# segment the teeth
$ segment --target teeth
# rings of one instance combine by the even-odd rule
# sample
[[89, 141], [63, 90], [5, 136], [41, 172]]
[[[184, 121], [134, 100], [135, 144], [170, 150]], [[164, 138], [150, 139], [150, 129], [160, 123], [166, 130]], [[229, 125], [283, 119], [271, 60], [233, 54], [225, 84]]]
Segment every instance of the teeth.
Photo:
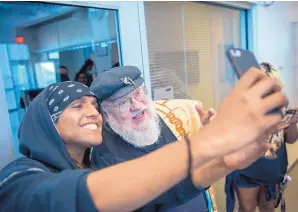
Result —
[[86, 124], [88, 125], [84, 125], [83, 128], [94, 130], [97, 129], [97, 125], [95, 124]]
[[134, 116], [133, 118], [138, 118], [142, 116], [143, 115], [143, 111], [139, 113]]

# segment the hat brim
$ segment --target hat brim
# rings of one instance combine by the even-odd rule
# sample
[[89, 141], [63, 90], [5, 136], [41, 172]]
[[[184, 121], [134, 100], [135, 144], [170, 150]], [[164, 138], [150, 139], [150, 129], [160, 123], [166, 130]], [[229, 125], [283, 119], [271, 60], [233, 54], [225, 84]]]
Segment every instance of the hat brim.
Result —
[[137, 78], [139, 79], [134, 80], [134, 84], [136, 85], [131, 85], [131, 84], [124, 87], [120, 89], [108, 98], [108, 100], [115, 100], [124, 96], [130, 93], [139, 87], [144, 83], [144, 79], [141, 77]]

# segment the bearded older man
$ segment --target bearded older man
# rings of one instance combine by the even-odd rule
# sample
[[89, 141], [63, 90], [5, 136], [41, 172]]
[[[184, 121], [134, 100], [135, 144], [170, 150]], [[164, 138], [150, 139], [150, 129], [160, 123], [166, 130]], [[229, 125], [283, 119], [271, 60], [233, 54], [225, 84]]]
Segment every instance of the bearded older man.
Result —
[[[191, 133], [195, 131], [215, 117], [216, 113], [215, 110], [203, 111], [202, 105], [195, 101], [185, 100], [158, 101], [153, 102], [146, 93], [146, 89], [143, 85], [144, 81], [138, 68], [129, 66], [117, 67], [103, 73], [92, 84], [91, 89], [101, 101], [101, 109], [105, 122], [105, 126], [103, 129], [103, 144], [93, 149], [92, 154], [92, 160], [95, 165], [100, 168], [105, 167], [142, 156], [182, 137], [187, 133]], [[207, 190], [194, 187], [191, 179], [187, 179], [140, 210], [141, 211], [217, 211], [215, 204], [214, 197], [211, 188]], [[204, 185], [207, 189], [209, 186], [207, 177], [205, 177], [208, 184]], [[203, 172], [209, 167], [201, 170]], [[199, 195], [203, 192], [205, 194]]]

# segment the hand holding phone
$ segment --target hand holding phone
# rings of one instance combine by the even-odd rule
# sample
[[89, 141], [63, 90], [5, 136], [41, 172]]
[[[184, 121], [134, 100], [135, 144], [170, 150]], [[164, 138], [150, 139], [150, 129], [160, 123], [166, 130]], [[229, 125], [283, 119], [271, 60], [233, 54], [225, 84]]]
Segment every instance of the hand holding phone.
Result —
[[286, 118], [287, 116], [291, 123], [292, 121], [292, 120], [297, 113], [297, 108], [287, 108], [285, 116]]
[[[245, 74], [249, 69], [253, 67], [257, 68], [261, 70], [260, 66], [255, 57], [253, 53], [247, 50], [245, 50], [237, 48], [231, 48], [227, 50], [227, 56], [230, 62], [238, 77], [239, 78]], [[281, 110], [277, 109], [275, 109], [269, 113], [277, 113], [282, 114]], [[271, 93], [267, 94], [270, 95]]]
[[285, 117], [289, 117], [289, 121], [290, 120], [293, 118], [297, 111], [297, 108], [290, 108], [286, 110]]

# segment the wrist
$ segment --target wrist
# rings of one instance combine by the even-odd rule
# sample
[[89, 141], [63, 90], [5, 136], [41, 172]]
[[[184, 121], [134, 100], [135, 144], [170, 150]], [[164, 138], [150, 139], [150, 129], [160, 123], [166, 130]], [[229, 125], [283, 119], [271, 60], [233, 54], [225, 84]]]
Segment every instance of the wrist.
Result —
[[211, 182], [210, 183], [210, 178], [208, 175], [208, 179], [205, 178], [206, 174], [201, 172], [203, 171], [199, 169], [195, 169], [194, 172], [193, 170], [190, 177], [191, 181], [196, 188], [202, 190], [210, 186]]
[[201, 129], [199, 133], [193, 133], [195, 134], [189, 136], [191, 152], [192, 156], [192, 170], [193, 170], [199, 167], [203, 164], [211, 160], [216, 157], [216, 155], [212, 149], [212, 142], [209, 142], [210, 140], [203, 129]]

